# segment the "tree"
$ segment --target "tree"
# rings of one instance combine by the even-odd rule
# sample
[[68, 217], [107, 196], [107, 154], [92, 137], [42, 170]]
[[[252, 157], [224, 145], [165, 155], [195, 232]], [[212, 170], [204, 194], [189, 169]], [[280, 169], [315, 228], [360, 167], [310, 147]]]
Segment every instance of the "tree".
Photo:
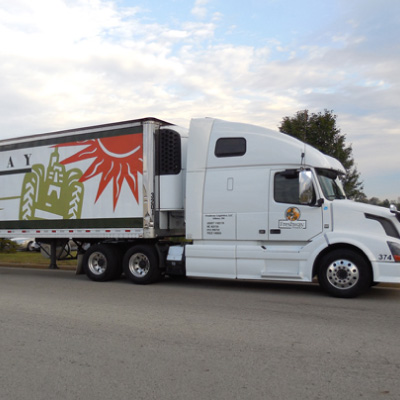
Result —
[[343, 165], [347, 173], [342, 180], [347, 197], [356, 200], [361, 200], [366, 199], [363, 189], [363, 184], [352, 157], [352, 145], [346, 146], [345, 142], [346, 136], [340, 133], [340, 129], [336, 125], [337, 116], [331, 111], [325, 109], [323, 113], [311, 113], [307, 110], [298, 111], [294, 117], [284, 117], [279, 128], [280, 131], [297, 138], [302, 141], [316, 148], [322, 152], [339, 160]]
[[0, 253], [11, 253], [16, 251], [17, 247], [16, 243], [8, 239], [2, 238], [0, 238]]
[[365, 203], [366, 203], [383, 207], [389, 208], [391, 204], [395, 205], [398, 210], [400, 211], [400, 197], [397, 201], [395, 200], [388, 200], [390, 199], [380, 200], [379, 198], [375, 197], [371, 197], [370, 199], [365, 198], [365, 199], [359, 200]]

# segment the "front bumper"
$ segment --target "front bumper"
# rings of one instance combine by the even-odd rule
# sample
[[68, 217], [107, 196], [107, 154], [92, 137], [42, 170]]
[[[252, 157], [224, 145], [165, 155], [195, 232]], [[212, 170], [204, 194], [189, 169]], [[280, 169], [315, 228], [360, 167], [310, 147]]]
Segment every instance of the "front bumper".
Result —
[[375, 282], [396, 283], [400, 283], [400, 262], [372, 262], [374, 280]]

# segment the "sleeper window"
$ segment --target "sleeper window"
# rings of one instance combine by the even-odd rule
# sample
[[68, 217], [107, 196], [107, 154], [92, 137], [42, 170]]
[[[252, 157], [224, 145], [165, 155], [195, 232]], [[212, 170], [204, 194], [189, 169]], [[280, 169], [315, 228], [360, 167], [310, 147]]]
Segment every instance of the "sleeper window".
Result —
[[232, 138], [221, 138], [217, 140], [215, 148], [215, 156], [220, 158], [221, 157], [230, 157], [243, 156], [246, 152], [246, 139], [239, 137]]

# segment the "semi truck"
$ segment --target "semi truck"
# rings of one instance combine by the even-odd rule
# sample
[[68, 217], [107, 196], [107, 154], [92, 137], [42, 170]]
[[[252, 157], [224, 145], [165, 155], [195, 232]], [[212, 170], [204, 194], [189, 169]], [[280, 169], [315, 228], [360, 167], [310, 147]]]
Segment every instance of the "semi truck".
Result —
[[347, 200], [341, 182], [345, 170], [339, 161], [286, 134], [254, 125], [209, 118], [193, 118], [188, 129], [152, 117], [133, 120], [5, 140], [0, 141], [0, 238], [30, 237], [51, 250], [51, 266], [56, 267], [57, 250], [73, 239], [77, 246], [77, 273], [85, 273], [93, 281], [109, 281], [123, 275], [136, 284], [148, 284], [169, 276], [271, 281], [312, 282], [315, 278], [328, 294], [338, 297], [355, 297], [379, 282], [400, 283], [400, 214], [394, 206], [388, 209]]

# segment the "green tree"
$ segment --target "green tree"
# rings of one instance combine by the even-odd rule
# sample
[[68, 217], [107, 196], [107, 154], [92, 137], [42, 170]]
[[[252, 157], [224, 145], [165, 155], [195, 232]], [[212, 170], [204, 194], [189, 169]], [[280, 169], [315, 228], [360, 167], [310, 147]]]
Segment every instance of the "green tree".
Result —
[[400, 201], [386, 199], [384, 200], [380, 200], [380, 199], [376, 197], [372, 197], [369, 199], [366, 198], [360, 201], [370, 204], [384, 207], [389, 208], [391, 204], [394, 204], [400, 212]]
[[346, 173], [342, 181], [347, 197], [358, 201], [366, 199], [363, 189], [363, 184], [352, 157], [352, 146], [345, 143], [346, 136], [342, 134], [336, 124], [337, 116], [331, 111], [325, 109], [323, 113], [311, 113], [307, 110], [298, 111], [294, 117], [284, 117], [279, 128], [280, 131], [297, 138], [302, 141], [316, 148], [322, 152], [339, 160], [344, 166]]
[[17, 248], [16, 244], [12, 241], [8, 239], [2, 238], [0, 238], [0, 253], [10, 253], [15, 252]]

